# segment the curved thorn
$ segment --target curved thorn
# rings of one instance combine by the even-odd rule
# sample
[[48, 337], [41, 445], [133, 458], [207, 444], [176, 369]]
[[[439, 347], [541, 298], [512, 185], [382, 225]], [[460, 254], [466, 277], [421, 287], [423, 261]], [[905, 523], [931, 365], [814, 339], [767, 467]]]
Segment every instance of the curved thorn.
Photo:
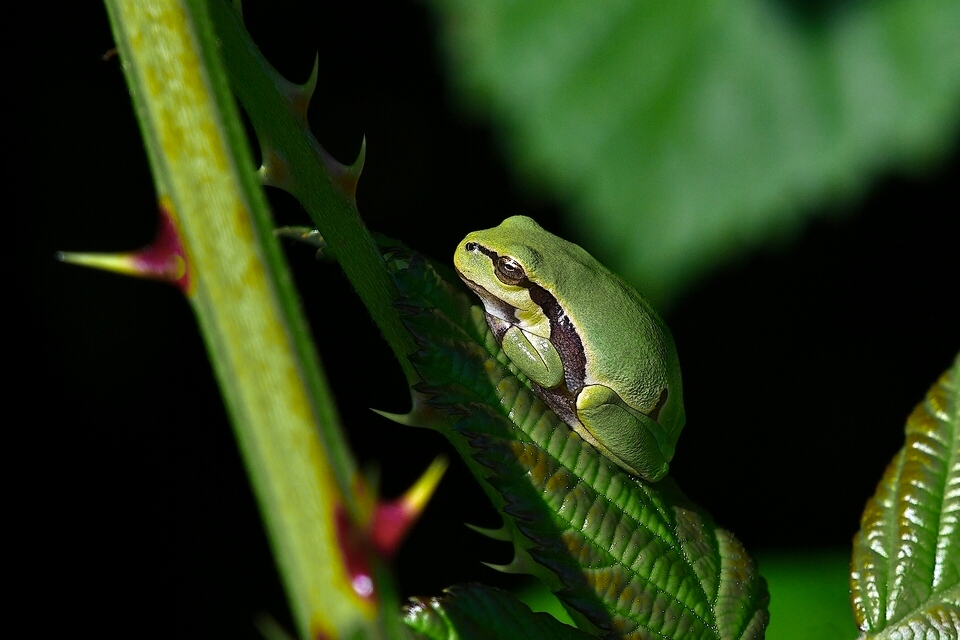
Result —
[[162, 197], [160, 203], [160, 215], [157, 233], [153, 241], [147, 246], [132, 252], [111, 253], [57, 252], [56, 257], [60, 261], [132, 276], [166, 281], [176, 285], [185, 293], [190, 292], [190, 281], [186, 255], [172, 217], [171, 205], [168, 198]]
[[359, 180], [361, 174], [364, 166], [367, 147], [365, 134], [362, 138], [361, 147], [357, 157], [353, 163], [348, 168], [348, 172], [356, 178], [356, 180]]
[[496, 565], [488, 563], [482, 563], [489, 567], [504, 573], [536, 575], [535, 564], [529, 554], [523, 549], [515, 545], [514, 549], [515, 551], [513, 559], [507, 565]]
[[309, 77], [305, 83], [301, 85], [291, 83], [285, 80], [283, 87], [289, 99], [289, 107], [294, 116], [299, 120], [306, 131], [310, 130], [309, 124], [307, 118], [308, 111], [317, 83], [319, 64], [319, 55], [315, 53], [315, 61]]
[[326, 169], [332, 183], [348, 201], [355, 204], [356, 189], [365, 160], [366, 152], [365, 136], [357, 158], [352, 165], [346, 165], [336, 160], [319, 142], [314, 142], [316, 152], [321, 162]]
[[406, 414], [396, 414], [371, 408], [370, 410], [396, 423], [406, 426], [422, 426], [417, 421], [413, 411]]
[[496, 565], [488, 563], [482, 563], [498, 571], [505, 573], [536, 575], [541, 575], [536, 563], [525, 549], [515, 544], [514, 547], [514, 556], [510, 563], [503, 565]]
[[341, 170], [339, 174], [333, 174], [331, 171], [331, 176], [338, 187], [348, 200], [355, 203], [356, 191], [360, 176], [364, 165], [366, 153], [366, 140], [364, 135], [361, 145], [361, 148], [355, 161], [350, 165], [344, 165], [340, 164]]
[[512, 536], [506, 525], [504, 525], [497, 529], [493, 529], [481, 527], [467, 523], [464, 523], [466, 527], [488, 538], [500, 541], [512, 541]]
[[377, 504], [370, 530], [370, 538], [375, 548], [385, 557], [390, 557], [395, 553], [406, 534], [421, 515], [439, 483], [448, 465], [446, 456], [438, 456], [416, 482], [397, 500]]
[[310, 75], [307, 80], [302, 86], [302, 90], [305, 95], [307, 104], [311, 101], [317, 84], [319, 67], [319, 54], [317, 51], [314, 62]]
[[523, 573], [522, 571], [518, 571], [514, 566], [514, 561], [506, 565], [500, 565], [481, 561], [481, 565], [482, 564], [498, 572], [512, 574]]
[[419, 515], [423, 511], [439, 484], [449, 465], [449, 461], [445, 455], [438, 455], [413, 485], [402, 495], [401, 500], [407, 509]]
[[143, 276], [142, 270], [138, 268], [133, 252], [119, 253], [109, 253], [67, 252], [59, 251], [54, 255], [58, 261], [133, 276]]

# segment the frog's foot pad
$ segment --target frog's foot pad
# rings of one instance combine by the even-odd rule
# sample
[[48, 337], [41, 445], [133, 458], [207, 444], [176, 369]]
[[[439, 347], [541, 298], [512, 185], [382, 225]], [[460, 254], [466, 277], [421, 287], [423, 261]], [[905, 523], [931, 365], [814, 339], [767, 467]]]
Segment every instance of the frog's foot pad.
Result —
[[576, 409], [577, 415], [584, 428], [600, 444], [599, 449], [626, 470], [652, 481], [660, 480], [667, 473], [669, 466], [655, 434], [662, 427], [649, 417], [627, 405], [618, 394], [608, 387], [601, 385], [590, 385], [583, 388], [577, 398]]

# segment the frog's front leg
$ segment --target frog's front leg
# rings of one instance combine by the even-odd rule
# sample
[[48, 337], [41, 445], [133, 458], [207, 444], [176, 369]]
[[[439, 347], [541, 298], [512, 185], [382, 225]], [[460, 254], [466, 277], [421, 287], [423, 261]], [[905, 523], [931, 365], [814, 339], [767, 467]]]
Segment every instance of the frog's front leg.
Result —
[[525, 331], [512, 324], [503, 335], [501, 345], [508, 358], [531, 380], [542, 387], [549, 389], [555, 387], [564, 381], [564, 374], [563, 363], [557, 350], [549, 340]]
[[603, 453], [627, 470], [651, 481], [657, 481], [667, 474], [669, 461], [655, 435], [663, 430], [660, 425], [648, 416], [627, 405], [618, 394], [608, 387], [601, 385], [589, 385], [582, 389], [576, 400], [576, 413], [583, 427], [594, 437]]

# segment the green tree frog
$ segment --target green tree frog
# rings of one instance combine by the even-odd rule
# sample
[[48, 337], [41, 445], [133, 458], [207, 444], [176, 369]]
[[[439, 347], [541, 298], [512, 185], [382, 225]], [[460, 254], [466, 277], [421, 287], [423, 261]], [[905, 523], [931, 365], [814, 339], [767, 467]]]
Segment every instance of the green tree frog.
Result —
[[549, 233], [530, 218], [516, 215], [494, 228], [470, 233], [458, 246], [453, 259], [460, 278], [482, 299], [488, 325], [508, 358], [528, 377], [536, 394], [567, 424], [599, 451], [627, 471], [654, 482], [665, 476], [685, 421], [680, 371], [674, 342], [667, 327], [644, 297], [577, 245]]

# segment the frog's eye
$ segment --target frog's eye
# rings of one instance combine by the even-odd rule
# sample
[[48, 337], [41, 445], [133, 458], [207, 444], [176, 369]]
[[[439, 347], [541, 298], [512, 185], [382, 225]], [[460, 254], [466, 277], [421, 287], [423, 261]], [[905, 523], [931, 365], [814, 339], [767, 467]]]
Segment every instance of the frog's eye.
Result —
[[497, 257], [495, 265], [495, 273], [498, 279], [505, 284], [510, 285], [516, 285], [526, 278], [525, 272], [522, 266], [513, 259], [505, 256]]

